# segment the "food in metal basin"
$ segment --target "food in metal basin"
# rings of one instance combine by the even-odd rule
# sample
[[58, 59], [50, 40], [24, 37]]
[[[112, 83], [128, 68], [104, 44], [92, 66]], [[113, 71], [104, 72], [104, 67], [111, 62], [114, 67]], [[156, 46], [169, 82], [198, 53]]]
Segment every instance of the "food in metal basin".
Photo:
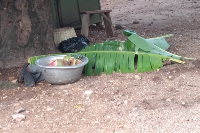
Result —
[[52, 66], [72, 66], [76, 65], [80, 63], [81, 63], [83, 62], [79, 59], [76, 59], [76, 58], [69, 56], [71, 55], [67, 55], [62, 59], [57, 59], [50, 61], [49, 65]]

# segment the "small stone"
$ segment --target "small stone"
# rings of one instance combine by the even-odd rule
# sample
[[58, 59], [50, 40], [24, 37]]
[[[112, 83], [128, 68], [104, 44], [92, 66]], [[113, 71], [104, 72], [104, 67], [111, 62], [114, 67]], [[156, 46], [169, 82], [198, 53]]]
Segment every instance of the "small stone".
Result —
[[101, 122], [97, 121], [94, 121], [95, 124], [99, 124]]
[[90, 100], [90, 97], [86, 97], [86, 100]]
[[171, 102], [173, 100], [169, 99], [166, 99], [167, 102]]
[[168, 76], [169, 79], [172, 79], [172, 76]]
[[54, 109], [50, 107], [47, 107], [47, 111], [50, 111]]
[[135, 79], [137, 80], [141, 80], [142, 79], [139, 75], [135, 75]]
[[198, 121], [198, 119], [196, 118], [192, 118], [193, 121]]
[[115, 26], [116, 31], [117, 30], [123, 29], [123, 27], [121, 25], [117, 24]]
[[152, 22], [148, 25], [150, 26], [154, 23]]
[[16, 102], [17, 101], [23, 100], [20, 98], [16, 98]]
[[128, 101], [126, 99], [124, 102], [124, 105], [127, 105], [128, 103]]
[[15, 111], [17, 114], [24, 112], [25, 111], [26, 111], [24, 108], [21, 108]]
[[21, 122], [19, 121], [24, 121], [26, 118], [26, 116], [22, 114], [16, 114], [12, 115], [13, 120], [16, 121]]
[[31, 112], [29, 111], [25, 111], [27, 114]]
[[87, 90], [83, 93], [86, 95], [90, 95], [94, 92], [91, 90]]
[[110, 119], [112, 117], [108, 116], [107, 115], [107, 119]]
[[133, 21], [133, 24], [139, 24], [139, 21]]
[[9, 96], [4, 96], [3, 99], [5, 99]]
[[11, 81], [15, 80], [15, 77], [8, 77], [8, 80]]
[[187, 104], [185, 102], [181, 102], [182, 106], [183, 105]]
[[10, 81], [15, 84], [16, 82], [17, 84], [17, 79]]
[[118, 106], [122, 104], [123, 103], [120, 101], [115, 104]]

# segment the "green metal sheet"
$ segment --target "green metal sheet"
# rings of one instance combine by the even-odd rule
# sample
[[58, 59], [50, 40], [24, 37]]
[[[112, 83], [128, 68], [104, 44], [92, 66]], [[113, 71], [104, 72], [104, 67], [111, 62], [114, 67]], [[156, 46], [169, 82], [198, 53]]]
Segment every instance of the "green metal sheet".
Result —
[[68, 26], [73, 26], [80, 25], [81, 23], [81, 19], [79, 10], [78, 1], [76, 0], [58, 0], [58, 4], [59, 12], [60, 23], [61, 27]]
[[54, 28], [59, 28], [60, 26], [59, 18], [58, 13], [58, 5], [56, 4], [58, 4], [56, 0], [51, 0], [52, 12], [53, 17], [52, 20], [53, 18]]
[[[63, 27], [70, 26], [76, 28], [80, 28], [81, 26], [81, 12], [84, 11], [100, 10], [100, 4], [99, 0], [56, 0], [58, 5], [59, 18], [60, 26]], [[90, 23], [91, 24], [102, 22], [101, 16], [100, 14], [96, 14], [91, 16]]]
[[[80, 12], [87, 11], [100, 10], [101, 8], [100, 9], [100, 4], [99, 0], [78, 0], [79, 6], [79, 8]], [[95, 14], [91, 16], [90, 20], [90, 24], [92, 24], [102, 22], [101, 15], [99, 14]]]

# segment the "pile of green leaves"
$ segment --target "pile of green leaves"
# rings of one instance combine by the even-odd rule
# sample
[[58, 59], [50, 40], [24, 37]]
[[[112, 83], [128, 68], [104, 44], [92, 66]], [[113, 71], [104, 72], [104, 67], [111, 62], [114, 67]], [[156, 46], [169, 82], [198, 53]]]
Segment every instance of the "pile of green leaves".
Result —
[[[88, 64], [85, 66], [84, 71], [85, 75], [89, 76], [94, 75], [99, 75], [103, 72], [106, 74], [111, 74], [115, 71], [116, 72], [126, 73], [143, 72], [148, 72], [156, 70], [163, 66], [163, 62], [167, 60], [179, 63], [183, 63], [185, 62], [181, 61], [181, 56], [176, 55], [168, 52], [166, 51], [169, 47], [170, 46], [165, 39], [167, 37], [173, 36], [171, 35], [172, 34], [159, 37], [146, 39], [136, 34], [136, 32], [132, 31], [125, 30], [124, 32], [123, 30], [124, 35], [128, 37], [126, 41], [116, 41], [118, 40], [110, 41], [108, 40], [103, 43], [97, 43], [93, 45], [87, 46], [86, 48], [79, 52], [79, 54], [85, 55], [89, 60]], [[47, 56], [48, 55], [44, 55], [40, 56], [36, 56], [29, 59], [30, 64], [34, 64], [37, 59], [43, 57]]]
[[181, 61], [181, 56], [176, 55], [168, 52], [166, 51], [169, 47], [169, 45], [164, 38], [169, 37], [173, 35], [168, 35], [154, 38], [146, 39], [145, 39], [138, 35], [133, 31], [127, 31], [127, 30], [122, 33], [129, 38], [125, 41], [107, 41], [103, 43], [98, 43], [87, 47], [79, 53], [88, 57], [89, 61], [85, 68], [85, 75], [98, 75], [102, 73], [103, 72], [106, 74], [111, 74], [115, 71], [116, 72], [126, 73], [141, 72], [148, 72], [159, 69], [159, 68], [163, 66], [163, 61], [164, 63], [167, 59], [174, 62], [183, 63], [185, 62]]

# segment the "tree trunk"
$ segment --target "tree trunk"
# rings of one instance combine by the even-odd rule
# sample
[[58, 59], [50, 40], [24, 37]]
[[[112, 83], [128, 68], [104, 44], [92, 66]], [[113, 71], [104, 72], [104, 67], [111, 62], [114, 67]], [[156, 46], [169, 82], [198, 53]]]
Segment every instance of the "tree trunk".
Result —
[[0, 0], [0, 68], [5, 68], [21, 66], [27, 61], [29, 57], [39, 55], [53, 53], [58, 53], [54, 43], [53, 36], [54, 25], [52, 8], [50, 0]]

